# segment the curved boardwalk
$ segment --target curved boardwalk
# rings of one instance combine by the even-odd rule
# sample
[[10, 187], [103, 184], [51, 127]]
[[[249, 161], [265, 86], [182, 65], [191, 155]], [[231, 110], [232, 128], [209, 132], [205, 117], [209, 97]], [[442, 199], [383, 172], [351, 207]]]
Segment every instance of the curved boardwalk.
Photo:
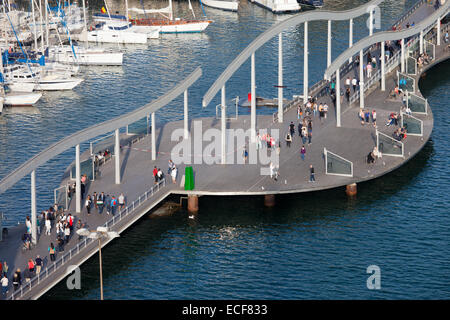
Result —
[[[306, 156], [304, 162], [300, 157], [299, 151], [302, 144], [297, 129], [297, 110], [295, 106], [284, 114], [284, 124], [274, 123], [272, 116], [257, 116], [257, 129], [279, 129], [281, 142], [279, 178], [277, 182], [268, 176], [261, 176], [261, 164], [240, 164], [218, 165], [192, 164], [195, 174], [195, 190], [187, 191], [179, 186], [181, 176], [184, 171], [184, 165], [178, 165], [178, 183], [173, 185], [168, 176], [166, 183], [145, 196], [145, 200], [124, 218], [114, 224], [112, 229], [121, 232], [171, 194], [220, 195], [254, 195], [296, 193], [340, 187], [355, 182], [370, 180], [396, 169], [414, 156], [423, 147], [430, 137], [433, 126], [433, 114], [428, 108], [428, 114], [415, 116], [423, 121], [424, 132], [423, 137], [408, 136], [404, 143], [405, 147], [404, 158], [384, 156], [371, 166], [366, 163], [366, 157], [376, 144], [375, 129], [372, 123], [362, 126], [358, 118], [359, 106], [348, 105], [344, 98], [342, 106], [342, 126], [337, 128], [333, 103], [327, 94], [318, 98], [318, 102], [327, 103], [330, 107], [327, 119], [321, 125], [318, 115], [313, 118], [312, 145], [305, 144]], [[171, 142], [171, 134], [175, 129], [183, 127], [183, 121], [166, 123], [156, 131], [157, 161], [151, 161], [151, 140], [149, 136], [131, 145], [123, 145], [121, 152], [121, 164], [122, 180], [120, 185], [115, 185], [114, 162], [110, 160], [100, 167], [101, 175], [96, 181], [90, 183], [85, 194], [93, 194], [94, 191], [117, 196], [123, 192], [129, 204], [153, 186], [152, 168], [156, 165], [166, 172], [172, 149], [177, 142]], [[22, 293], [16, 293], [14, 298], [27, 299], [34, 299], [38, 298], [66, 275], [66, 267], [52, 270], [54, 265], [49, 261], [47, 249], [50, 242], [56, 243], [54, 226], [50, 236], [41, 234], [37, 245], [33, 250], [22, 253], [20, 236], [26, 231], [23, 225], [11, 229], [8, 236], [0, 245], [1, 260], [8, 262], [10, 280], [14, 271], [19, 267], [23, 270], [29, 257], [35, 258], [38, 253], [45, 259], [44, 272], [52, 272], [51, 276], [30, 285], [23, 281]], [[383, 125], [391, 112], [399, 112], [403, 101], [389, 98], [389, 94], [396, 84], [395, 70], [386, 76], [386, 91], [381, 92], [378, 87], [365, 97], [365, 108], [377, 110], [378, 130], [390, 136], [396, 128]], [[324, 148], [353, 162], [353, 177], [326, 175], [323, 154]], [[75, 224], [80, 218], [91, 230], [111, 219], [111, 215], [99, 214], [93, 207], [91, 216], [88, 217], [83, 203], [83, 211], [75, 217]], [[79, 265], [97, 252], [96, 242], [91, 242], [82, 248], [84, 253], [73, 257], [67, 264]], [[220, 120], [213, 118], [193, 119], [190, 124], [190, 132], [194, 132], [194, 122], [201, 120], [203, 132], [211, 128], [220, 129]], [[435, 9], [425, 3], [411, 14], [411, 18], [404, 21], [403, 26], [410, 21], [418, 21], [425, 15], [429, 15]], [[227, 129], [250, 128], [250, 116], [239, 116], [237, 120], [227, 121]], [[295, 124], [296, 132], [291, 147], [287, 148], [284, 138], [291, 120]], [[436, 47], [436, 58], [431, 64], [447, 59], [449, 55], [442, 40], [442, 45]], [[234, 156], [235, 163], [242, 158], [243, 144], [235, 147], [229, 156]], [[348, 75], [351, 79], [359, 74], [356, 66], [345, 75], [341, 75], [341, 87], [345, 89], [344, 82]], [[57, 258], [79, 244], [75, 234], [66, 246], [64, 253], [58, 253]], [[309, 183], [309, 164], [314, 165], [316, 183]], [[74, 201], [71, 202], [69, 212], [75, 213]], [[86, 159], [90, 156], [86, 151], [80, 158]], [[62, 182], [62, 186], [68, 183], [67, 172], [66, 177]], [[198, 157], [197, 153], [193, 152], [193, 159]], [[374, 47], [373, 54], [379, 52]], [[420, 76], [416, 76], [416, 86]], [[11, 289], [7, 297], [11, 298]]]

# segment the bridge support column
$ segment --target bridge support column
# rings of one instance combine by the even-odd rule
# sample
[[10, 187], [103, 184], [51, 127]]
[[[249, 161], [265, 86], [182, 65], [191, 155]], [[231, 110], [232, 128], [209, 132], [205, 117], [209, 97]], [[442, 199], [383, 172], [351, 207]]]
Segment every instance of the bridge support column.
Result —
[[364, 108], [364, 71], [363, 67], [364, 63], [364, 59], [363, 50], [360, 50], [360, 64], [359, 62], [360, 68], [360, 76], [359, 74], [360, 80], [359, 84], [360, 96], [360, 108]]
[[385, 43], [383, 40], [381, 43], [381, 91], [385, 91], [385, 59], [386, 61], [385, 52]]
[[255, 53], [253, 52], [251, 56], [251, 141], [252, 143], [256, 142], [256, 90], [256, 86], [255, 65]]
[[328, 28], [327, 45], [327, 69], [330, 66], [331, 62], [331, 20], [328, 20]]
[[283, 123], [283, 118], [284, 114], [283, 109], [283, 54], [282, 37], [282, 33], [280, 33], [279, 36], [279, 40], [278, 61], [278, 121], [279, 123]]
[[370, 15], [369, 20], [370, 18], [369, 27], [369, 36], [372, 36], [373, 34], [373, 10], [371, 7], [370, 11]]
[[187, 88], [184, 92], [184, 139], [188, 139], [189, 138], [189, 134], [188, 117], [188, 92]]
[[264, 196], [264, 206], [268, 207], [272, 207], [275, 206], [275, 195], [273, 194], [268, 194]]
[[153, 161], [156, 160], [156, 124], [155, 117], [155, 113], [154, 111], [151, 115], [151, 129], [152, 127], [151, 136], [151, 156]]
[[404, 73], [405, 71], [405, 48], [404, 39], [401, 39], [401, 72]]
[[37, 224], [36, 203], [36, 184], [35, 171], [34, 169], [31, 173], [31, 231], [32, 243], [35, 244], [37, 243]]
[[226, 164], [226, 97], [225, 84], [222, 88], [221, 93], [221, 162], [222, 164]]
[[76, 188], [75, 192], [76, 204], [76, 213], [80, 213], [81, 211], [81, 180], [80, 161], [80, 146], [78, 143], [75, 148], [76, 158], [75, 162], [76, 170]]
[[303, 102], [305, 105], [308, 100], [308, 23], [306, 20], [304, 23], [304, 72], [303, 87], [304, 91], [303, 93], [304, 97]]
[[119, 184], [121, 183], [120, 168], [120, 134], [119, 129], [116, 129], [115, 132], [115, 153], [114, 151], [115, 159], [115, 184]]
[[437, 33], [437, 46], [440, 46], [441, 42], [440, 40], [441, 36], [441, 27], [440, 18], [438, 18], [436, 23]]
[[357, 184], [355, 183], [353, 183], [346, 186], [346, 194], [350, 197], [352, 197], [356, 195], [357, 193]]
[[424, 49], [423, 42], [423, 31], [421, 31], [419, 37], [419, 53], [422, 54], [423, 54]]
[[[352, 17], [349, 21], [349, 47], [350, 49], [353, 45], [353, 19]], [[352, 61], [352, 57], [349, 58], [349, 63], [353, 62]]]
[[187, 206], [188, 212], [195, 213], [199, 211], [198, 196], [196, 195], [189, 195], [188, 198], [188, 208]]
[[340, 73], [339, 66], [338, 69], [336, 71], [336, 126], [339, 127], [341, 126], [341, 104], [340, 85]]

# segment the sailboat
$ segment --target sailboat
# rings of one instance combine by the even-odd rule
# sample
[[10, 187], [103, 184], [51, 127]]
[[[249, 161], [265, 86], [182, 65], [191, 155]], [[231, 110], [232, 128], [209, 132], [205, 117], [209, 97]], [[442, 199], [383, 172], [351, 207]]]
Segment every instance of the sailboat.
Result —
[[[95, 26], [91, 26], [89, 31], [85, 30], [81, 36], [82, 39], [86, 37], [87, 41], [92, 42], [124, 43], [147, 44], [147, 34], [143, 33], [133, 32], [136, 30], [133, 26], [131, 22], [128, 21], [128, 16], [123, 19], [116, 19], [109, 14], [109, 9], [102, 8], [102, 20], [100, 21], [93, 15], [94, 19], [98, 22]], [[107, 8], [107, 4], [105, 0], [105, 5]]]
[[[123, 65], [123, 53], [118, 51], [108, 50], [104, 48], [94, 47], [88, 47], [87, 34], [85, 36], [85, 46], [77, 45], [64, 45], [49, 47], [48, 54], [50, 60], [66, 64], [85, 65]], [[83, 18], [84, 30], [87, 31], [87, 22], [85, 1], [83, 0]], [[70, 29], [63, 18], [62, 23], [66, 30], [70, 40]], [[72, 8], [72, 12], [74, 11], [78, 12], [79, 10], [75, 8]]]
[[223, 0], [200, 0], [203, 4], [209, 7], [220, 9], [226, 11], [230, 11], [237, 12], [239, 4], [240, 3], [236, 0], [229, 1]]
[[[198, 20], [200, 19], [187, 20], [173, 17], [173, 9], [172, 0], [169, 0], [169, 4], [167, 7], [159, 9], [147, 9], [131, 8], [128, 10], [134, 12], [137, 14], [142, 14], [146, 16], [148, 14], [160, 14], [164, 19], [146, 18], [139, 18], [129, 19], [129, 20], [135, 27], [139, 28], [158, 27], [160, 33], [195, 33], [204, 31], [212, 21], [210, 20]], [[115, 15], [114, 18], [120, 20], [128, 19], [128, 16]], [[97, 20], [105, 17], [101, 14], [94, 14], [93, 17]], [[195, 16], [191, 4], [189, 0], [189, 7], [193, 13], [195, 19]]]

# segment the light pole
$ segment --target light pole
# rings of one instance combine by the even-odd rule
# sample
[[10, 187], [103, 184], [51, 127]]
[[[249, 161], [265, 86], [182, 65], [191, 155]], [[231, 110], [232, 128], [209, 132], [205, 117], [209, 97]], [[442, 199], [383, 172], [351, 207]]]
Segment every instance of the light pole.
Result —
[[102, 265], [101, 244], [101, 240], [104, 239], [110, 240], [112, 239], [120, 236], [118, 232], [112, 231], [108, 231], [108, 227], [102, 227], [98, 226], [96, 231], [89, 231], [88, 229], [84, 228], [77, 230], [77, 234], [81, 236], [85, 236], [92, 239], [98, 239], [99, 260], [100, 282], [100, 300], [103, 300], [103, 286]]

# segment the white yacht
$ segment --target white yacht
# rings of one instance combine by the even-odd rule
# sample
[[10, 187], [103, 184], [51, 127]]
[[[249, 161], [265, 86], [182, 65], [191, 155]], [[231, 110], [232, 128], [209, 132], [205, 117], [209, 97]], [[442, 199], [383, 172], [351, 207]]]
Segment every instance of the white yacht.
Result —
[[123, 65], [123, 53], [117, 51], [107, 50], [103, 48], [86, 48], [82, 46], [73, 46], [73, 51], [71, 46], [59, 46], [50, 48], [48, 53], [50, 61], [54, 61], [65, 64], [90, 65]]
[[41, 72], [40, 68], [32, 67], [29, 65], [16, 65], [11, 67], [5, 68], [4, 77], [7, 84], [22, 83], [35, 84], [34, 90], [50, 91], [63, 90], [70, 90], [80, 84], [84, 80], [81, 78], [77, 78], [65, 75], [62, 73], [55, 72], [53, 73], [46, 71]]
[[112, 43], [137, 44], [147, 44], [147, 34], [143, 33], [139, 33], [135, 32], [131, 23], [126, 21], [111, 21], [109, 22], [102, 22], [98, 23], [95, 27], [88, 31], [84, 30], [78, 38], [82, 41], [86, 41], [86, 34], [87, 36], [87, 41], [91, 42]]

